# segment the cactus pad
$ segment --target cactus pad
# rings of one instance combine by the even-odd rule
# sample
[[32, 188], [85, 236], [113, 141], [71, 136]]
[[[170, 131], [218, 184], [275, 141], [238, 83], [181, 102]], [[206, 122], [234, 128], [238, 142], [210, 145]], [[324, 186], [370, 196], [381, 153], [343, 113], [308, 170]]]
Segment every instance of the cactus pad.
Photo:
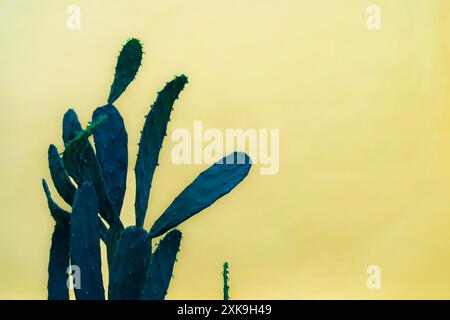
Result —
[[[88, 140], [83, 138], [76, 141], [80, 142], [74, 146], [73, 143], [81, 129], [78, 119], [74, 110], [70, 109], [64, 116], [63, 123], [63, 135], [66, 148], [63, 154], [64, 165], [68, 172], [79, 186], [88, 181], [93, 183], [96, 191], [100, 210], [100, 214], [108, 223], [112, 227], [117, 230], [124, 229], [106, 189], [100, 166], [93, 148]], [[102, 117], [101, 122], [107, 121], [105, 117]], [[88, 129], [84, 131], [89, 131], [92, 129]]]
[[48, 300], [69, 300], [69, 295], [67, 283], [68, 276], [67, 271], [69, 264], [69, 228], [63, 226], [57, 223], [55, 226], [52, 237], [48, 270], [49, 277], [47, 286], [48, 290]]
[[124, 92], [127, 87], [135, 77], [138, 70], [141, 64], [142, 56], [143, 52], [142, 50], [142, 46], [138, 39], [132, 38], [124, 45], [119, 55], [115, 71], [115, 75], [108, 99], [108, 104], [113, 104], [116, 99]]
[[179, 250], [182, 234], [181, 232], [175, 229], [169, 232], [160, 242], [155, 252], [152, 256], [142, 297], [143, 300], [164, 300], [165, 296], [166, 296], [170, 281], [172, 277], [173, 269], [177, 254]]
[[70, 246], [71, 264], [79, 266], [81, 279], [80, 288], [75, 288], [75, 293], [77, 300], [104, 300], [105, 297], [101, 269], [100, 237], [99, 230], [99, 223], [97, 214], [98, 210], [98, 203], [94, 187], [90, 182], [86, 182], [77, 189], [71, 217]]
[[155, 102], [148, 113], [141, 135], [138, 154], [135, 168], [136, 188], [135, 210], [136, 212], [136, 224], [139, 228], [143, 226], [147, 209], [152, 180], [158, 161], [159, 155], [163, 140], [167, 130], [167, 126], [174, 103], [187, 82], [187, 76], [181, 75], [166, 84], [162, 91], [159, 92]]
[[210, 205], [229, 192], [247, 176], [251, 166], [251, 159], [247, 154], [240, 152], [234, 152], [219, 161], [203, 172], [187, 187], [176, 197], [172, 203], [156, 221], [150, 231], [150, 236], [153, 238], [161, 235], [173, 228]]
[[64, 227], [69, 228], [70, 226], [70, 219], [71, 221], [70, 213], [61, 208], [53, 199], [50, 192], [49, 188], [45, 179], [42, 179], [42, 183], [45, 194], [47, 198], [48, 206], [51, 214], [57, 224], [59, 224]]
[[48, 153], [48, 157], [49, 167], [52, 179], [56, 189], [61, 197], [62, 197], [67, 204], [71, 205], [73, 204], [76, 188], [71, 181], [67, 172], [64, 167], [63, 162], [56, 147], [53, 144], [49, 146]]
[[133, 226], [129, 226], [123, 231], [116, 245], [112, 266], [110, 270], [110, 275], [108, 295], [110, 300], [135, 300], [140, 299], [151, 257], [151, 242], [147, 232], [144, 229]]
[[96, 155], [101, 167], [107, 193], [108, 193], [114, 206], [116, 212], [120, 215], [121, 210], [125, 193], [128, 162], [128, 151], [127, 147], [128, 139], [127, 133], [125, 129], [124, 122], [118, 110], [112, 105], [105, 105], [96, 109], [93, 114], [92, 123], [106, 116], [106, 121], [99, 127], [93, 133], [96, 150]]

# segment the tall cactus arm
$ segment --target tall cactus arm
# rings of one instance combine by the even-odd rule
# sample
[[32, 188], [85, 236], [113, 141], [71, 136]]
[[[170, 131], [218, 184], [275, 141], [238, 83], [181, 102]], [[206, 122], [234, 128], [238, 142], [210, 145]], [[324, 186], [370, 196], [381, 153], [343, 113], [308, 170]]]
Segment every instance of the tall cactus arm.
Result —
[[56, 223], [53, 233], [51, 243], [48, 271], [48, 281], [47, 285], [48, 291], [48, 300], [69, 300], [69, 293], [67, 283], [68, 276], [67, 271], [69, 264], [69, 235], [70, 229], [65, 227], [58, 223]]
[[101, 269], [101, 265], [100, 242], [98, 216], [97, 217], [98, 207], [98, 203], [94, 187], [91, 183], [87, 182], [79, 187], [76, 194], [71, 217], [70, 248], [71, 264], [79, 267], [80, 273], [80, 288], [75, 287], [75, 295], [78, 300], [104, 300], [104, 290]]
[[151, 242], [147, 232], [144, 229], [133, 226], [129, 226], [123, 231], [116, 245], [114, 252], [113, 264], [110, 270], [110, 275], [108, 293], [109, 300], [139, 300], [141, 296], [147, 273], [151, 257]]
[[251, 167], [251, 159], [247, 154], [240, 152], [234, 152], [219, 161], [203, 172], [188, 186], [177, 196], [171, 204], [157, 220], [153, 225], [149, 233], [152, 238], [157, 237], [163, 234], [212, 204], [218, 199], [228, 193], [246, 177]]
[[175, 101], [187, 82], [187, 76], [181, 75], [166, 84], [162, 91], [159, 92], [156, 100], [146, 117], [145, 123], [141, 134], [137, 159], [135, 167], [136, 189], [135, 209], [136, 215], [136, 226], [141, 227], [143, 226], [148, 205], [150, 190], [153, 177], [158, 161], [159, 155], [163, 140], [167, 130], [167, 125], [170, 119], [170, 115]]
[[95, 130], [93, 135], [96, 149], [96, 155], [101, 167], [102, 175], [104, 179], [106, 190], [110, 197], [116, 212], [120, 215], [126, 188], [126, 183], [128, 163], [128, 147], [127, 149], [128, 138], [123, 119], [117, 109], [112, 105], [105, 105], [96, 109], [93, 114], [92, 121], [94, 123], [103, 117], [106, 117], [105, 122]]
[[119, 55], [115, 71], [115, 75], [113, 83], [111, 86], [110, 93], [108, 99], [108, 104], [113, 104], [116, 99], [122, 94], [134, 78], [141, 64], [142, 56], [143, 52], [142, 50], [142, 46], [138, 39], [132, 38], [124, 45]]
[[70, 179], [64, 167], [63, 162], [55, 145], [49, 145], [48, 153], [48, 157], [49, 167], [52, 179], [56, 189], [59, 194], [64, 200], [67, 204], [71, 205], [73, 204], [76, 188]]
[[143, 292], [142, 300], [164, 300], [173, 274], [173, 269], [179, 249], [182, 236], [181, 232], [175, 229], [166, 234], [157, 247], [156, 251], [152, 256]]

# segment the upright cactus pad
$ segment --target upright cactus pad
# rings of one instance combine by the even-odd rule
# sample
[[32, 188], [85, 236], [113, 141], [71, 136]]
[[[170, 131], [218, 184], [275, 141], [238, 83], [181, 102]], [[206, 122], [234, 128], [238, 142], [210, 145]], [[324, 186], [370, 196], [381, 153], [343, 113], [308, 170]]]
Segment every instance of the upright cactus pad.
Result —
[[116, 212], [120, 215], [126, 188], [126, 182], [128, 163], [128, 137], [125, 129], [124, 122], [118, 110], [112, 105], [105, 105], [96, 109], [93, 114], [92, 122], [96, 122], [103, 117], [106, 117], [106, 121], [99, 127], [93, 133], [97, 158], [100, 163], [105, 184], [106, 190], [110, 197]]
[[56, 223], [52, 236], [48, 270], [49, 277], [47, 286], [48, 290], [48, 300], [69, 300], [69, 293], [67, 283], [68, 274], [66, 273], [69, 266], [69, 235], [70, 229], [61, 225]]
[[110, 270], [110, 274], [108, 295], [110, 300], [135, 300], [140, 299], [151, 257], [151, 242], [147, 232], [143, 229], [135, 226], [130, 226], [123, 231], [116, 246], [112, 266]]
[[173, 269], [179, 249], [182, 236], [181, 232], [175, 229], [171, 231], [162, 239], [152, 257], [145, 284], [142, 299], [145, 300], [163, 300], [166, 296], [170, 281], [172, 277]]
[[61, 197], [62, 197], [67, 204], [71, 205], [73, 204], [76, 188], [71, 181], [67, 172], [64, 167], [63, 162], [56, 147], [53, 144], [49, 146], [48, 153], [48, 159], [51, 176], [56, 189]]
[[[82, 129], [81, 123], [80, 123], [77, 115], [73, 109], [69, 109], [64, 115], [62, 125], [62, 135], [65, 146], [69, 144], [76, 136]], [[75, 159], [74, 161], [68, 161], [67, 156], [64, 160], [64, 165], [67, 171], [71, 177], [75, 180], [77, 184], [81, 184], [83, 182], [83, 178], [82, 174], [81, 167], [83, 160], [82, 156], [75, 153], [75, 155], [78, 155], [79, 159]]]
[[203, 172], [187, 187], [181, 192], [164, 212], [156, 221], [149, 232], [151, 237], [156, 237], [161, 235], [173, 228], [210, 205], [229, 192], [247, 176], [251, 166], [251, 160], [247, 154], [240, 152], [234, 152], [219, 161]]
[[79, 267], [81, 279], [80, 288], [75, 288], [75, 295], [78, 300], [104, 300], [105, 296], [101, 271], [101, 263], [100, 240], [99, 223], [97, 214], [98, 210], [98, 203], [94, 187], [90, 182], [85, 182], [77, 191], [72, 211], [70, 246], [71, 264]]
[[68, 109], [65, 113], [63, 117], [63, 121], [62, 124], [63, 128], [62, 132], [62, 136], [64, 144], [66, 144], [76, 137], [76, 136], [82, 129], [82, 127], [79, 121], [78, 117], [76, 113], [73, 109]]
[[125, 44], [120, 53], [118, 59], [115, 71], [115, 75], [113, 83], [111, 86], [111, 88], [108, 100], [108, 104], [113, 104], [118, 97], [124, 92], [127, 87], [135, 77], [138, 70], [141, 64], [142, 56], [143, 52], [142, 50], [142, 46], [138, 39], [132, 38]]
[[166, 84], [163, 90], [159, 92], [156, 101], [152, 106], [146, 119], [141, 135], [135, 169], [136, 187], [135, 212], [136, 212], [136, 226], [143, 227], [146, 212], [148, 207], [148, 203], [152, 180], [158, 161], [159, 155], [163, 140], [166, 134], [167, 126], [174, 103], [187, 82], [187, 76], [181, 75]]

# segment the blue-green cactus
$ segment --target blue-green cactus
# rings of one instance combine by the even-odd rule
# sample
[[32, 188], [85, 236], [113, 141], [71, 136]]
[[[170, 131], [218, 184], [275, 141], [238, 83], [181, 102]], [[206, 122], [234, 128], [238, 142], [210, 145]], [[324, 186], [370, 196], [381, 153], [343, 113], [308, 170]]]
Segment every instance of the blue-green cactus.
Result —
[[87, 181], [92, 182], [96, 191], [99, 204], [100, 215], [107, 221], [109, 225], [119, 232], [123, 228], [113, 204], [107, 191], [99, 163], [94, 150], [88, 139], [88, 138], [99, 125], [107, 120], [104, 116], [97, 122], [90, 126], [85, 130], [82, 129], [77, 116], [74, 110], [70, 109], [65, 113], [63, 121], [63, 139], [66, 147], [63, 153], [63, 159], [64, 165], [70, 175], [79, 186]]
[[69, 292], [67, 284], [67, 270], [69, 266], [69, 238], [70, 229], [69, 227], [65, 227], [58, 223], [56, 223], [52, 237], [48, 270], [49, 277], [47, 286], [48, 290], [48, 300], [69, 300]]
[[96, 109], [93, 114], [92, 122], [96, 122], [106, 116], [106, 121], [93, 132], [97, 158], [100, 163], [105, 184], [106, 190], [110, 197], [116, 212], [120, 215], [126, 188], [126, 183], [128, 163], [128, 148], [127, 150], [128, 138], [127, 133], [125, 129], [124, 122], [118, 110], [112, 105], [105, 105]]
[[203, 172], [187, 187], [178, 195], [172, 203], [156, 221], [149, 232], [151, 237], [158, 237], [187, 219], [209, 206], [218, 199], [229, 192], [247, 176], [251, 166], [251, 160], [245, 153], [235, 152], [222, 159]]
[[[42, 179], [42, 183], [45, 195], [46, 195], [48, 205], [50, 212], [56, 223], [70, 229], [71, 217], [70, 213], [60, 207], [53, 199], [47, 183], [45, 179]], [[100, 236], [103, 241], [107, 238], [107, 233], [108, 229], [104, 224], [100, 217], [97, 219], [99, 220]]]
[[223, 266], [223, 270], [222, 274], [223, 278], [223, 298], [224, 300], [228, 300], [230, 299], [229, 294], [229, 267], [228, 262], [224, 262]]
[[180, 231], [175, 229], [167, 233], [158, 245], [152, 257], [149, 269], [147, 274], [142, 296], [141, 299], [146, 300], [162, 300], [165, 298], [173, 272], [173, 268], [175, 263], [177, 254], [179, 250], [182, 234]]
[[[110, 299], [164, 299], [169, 285], [181, 239], [181, 232], [172, 228], [207, 207], [234, 188], [248, 174], [251, 164], [250, 158], [245, 153], [233, 153], [203, 172], [170, 205], [147, 233], [143, 228], [153, 176], [157, 166], [160, 151], [174, 103], [187, 82], [187, 77], [183, 75], [176, 77], [165, 85], [147, 115], [141, 136], [135, 169], [136, 181], [136, 196], [135, 203], [136, 225], [124, 229], [119, 217], [125, 192], [128, 160], [127, 135], [122, 117], [117, 109], [112, 104], [125, 90], [135, 76], [141, 62], [142, 48], [138, 40], [131, 38], [123, 48], [117, 62], [116, 71], [107, 104], [95, 110], [91, 122], [83, 129], [74, 110], [70, 108], [63, 117], [63, 139], [65, 148], [60, 159], [56, 146], [51, 145], [49, 149], [49, 165], [53, 181], [59, 194], [72, 208], [72, 214], [59, 207], [52, 198], [45, 179], [43, 185], [50, 211], [56, 222], [49, 264], [49, 299], [67, 299], [68, 295], [61, 280], [62, 270], [68, 263], [67, 243], [61, 230], [66, 230], [66, 238], [70, 235], [70, 253], [73, 264], [77, 264], [82, 270], [82, 288], [75, 290], [77, 299], [104, 299], [104, 290], [101, 280], [99, 238], [106, 243], [109, 274], [108, 295]], [[162, 235], [168, 231], [152, 256], [150, 239]], [[88, 139], [92, 134], [94, 138], [95, 150]], [[105, 225], [102, 218], [109, 224], [109, 230]], [[71, 182], [70, 177], [75, 181], [76, 186]]]
[[71, 221], [70, 213], [63, 209], [54, 201], [52, 197], [47, 183], [45, 179], [42, 179], [42, 184], [47, 200], [48, 205], [50, 212], [56, 223], [64, 227], [69, 228], [70, 226], [70, 219]]
[[153, 176], [158, 163], [159, 154], [162, 147], [162, 143], [167, 131], [167, 125], [170, 119], [170, 115], [175, 101], [187, 82], [187, 76], [181, 75], [166, 84], [163, 90], [159, 92], [156, 101], [152, 106], [146, 118], [144, 126], [141, 135], [135, 169], [136, 185], [135, 214], [136, 212], [136, 225], [141, 227], [143, 226], [148, 205], [149, 197]]
[[67, 204], [71, 205], [73, 204], [76, 188], [72, 182], [66, 170], [65, 170], [63, 162], [56, 147], [53, 144], [49, 146], [48, 153], [48, 158], [50, 173], [56, 189], [59, 194], [64, 200]]
[[110, 94], [108, 100], [108, 104], [113, 104], [118, 97], [124, 92], [127, 87], [135, 77], [138, 70], [141, 64], [142, 56], [143, 52], [142, 50], [142, 46], [139, 40], [132, 37], [123, 47], [119, 55], [115, 71], [115, 75], [113, 83], [111, 86]]
[[135, 300], [140, 299], [151, 257], [151, 242], [147, 232], [143, 229], [135, 226], [129, 226], [122, 233], [115, 249], [113, 263], [110, 272], [108, 297], [112, 300]]
[[90, 182], [86, 182], [77, 190], [71, 216], [70, 241], [70, 250], [71, 264], [79, 266], [81, 279], [79, 288], [75, 288], [75, 293], [77, 300], [104, 300], [105, 297], [101, 269], [100, 236], [99, 226], [97, 212], [98, 214], [98, 203], [94, 187]]

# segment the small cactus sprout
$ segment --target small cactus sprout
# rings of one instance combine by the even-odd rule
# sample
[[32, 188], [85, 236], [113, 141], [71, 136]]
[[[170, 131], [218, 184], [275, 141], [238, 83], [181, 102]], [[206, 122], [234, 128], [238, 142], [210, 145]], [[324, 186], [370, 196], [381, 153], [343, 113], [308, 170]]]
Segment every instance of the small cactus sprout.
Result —
[[87, 146], [87, 141], [90, 136], [93, 135], [94, 131], [107, 120], [107, 115], [101, 115], [94, 121], [89, 123], [85, 130], [79, 130], [73, 138], [68, 141], [65, 145], [65, 149], [63, 153], [62, 152], [63, 159], [65, 154], [69, 152], [74, 153], [82, 153], [84, 148]]
[[[247, 175], [251, 167], [251, 160], [245, 153], [235, 152], [222, 159], [203, 172], [175, 198], [171, 204], [160, 216], [147, 232], [144, 225], [152, 182], [174, 104], [188, 81], [186, 75], [181, 75], [168, 82], [158, 94], [147, 115], [141, 135], [135, 167], [136, 194], [135, 203], [135, 225], [124, 228], [120, 218], [125, 194], [128, 166], [128, 136], [120, 111], [113, 105], [135, 77], [141, 63], [143, 51], [139, 40], [132, 38], [123, 47], [118, 57], [114, 77], [109, 96], [104, 105], [94, 110], [91, 121], [84, 130], [75, 111], [70, 108], [64, 115], [62, 125], [62, 136], [65, 150], [59, 155], [56, 145], [50, 145], [48, 151], [50, 174], [57, 192], [72, 209], [67, 212], [53, 200], [47, 181], [41, 180], [51, 216], [55, 222], [51, 243], [48, 271], [48, 300], [69, 300], [67, 284], [67, 270], [70, 264], [79, 266], [81, 274], [81, 286], [74, 288], [76, 300], [104, 300], [105, 296], [101, 267], [100, 241], [105, 242], [109, 275], [108, 298], [112, 300], [164, 300], [169, 287], [183, 234], [175, 228], [183, 222], [209, 206], [236, 187]], [[224, 298], [228, 299], [228, 269], [224, 269]], [[155, 250], [152, 254], [152, 238], [164, 236]], [[93, 135], [94, 145], [89, 141]]]
[[229, 279], [229, 267], [228, 262], [224, 262], [223, 267], [223, 273], [222, 271], [223, 279], [223, 299], [226, 300], [230, 300], [229, 293], [229, 283], [228, 285]]

